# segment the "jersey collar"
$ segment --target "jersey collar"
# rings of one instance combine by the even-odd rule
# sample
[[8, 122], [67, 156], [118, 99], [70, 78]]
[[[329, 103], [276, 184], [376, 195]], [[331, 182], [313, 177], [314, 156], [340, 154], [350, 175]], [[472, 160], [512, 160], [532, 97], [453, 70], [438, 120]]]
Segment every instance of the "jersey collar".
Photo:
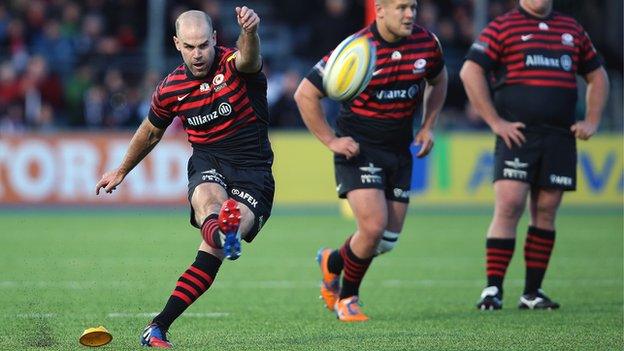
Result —
[[382, 46], [389, 47], [397, 47], [403, 44], [407, 38], [405, 37], [402, 38], [395, 42], [389, 42], [384, 39], [381, 35], [379, 31], [377, 26], [377, 22], [375, 21], [370, 25], [370, 29], [374, 37]]

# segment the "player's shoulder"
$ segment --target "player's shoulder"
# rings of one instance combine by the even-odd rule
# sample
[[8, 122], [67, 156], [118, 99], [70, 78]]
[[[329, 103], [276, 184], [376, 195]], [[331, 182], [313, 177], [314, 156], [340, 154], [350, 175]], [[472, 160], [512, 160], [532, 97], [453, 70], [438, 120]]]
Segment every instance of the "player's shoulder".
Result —
[[219, 46], [215, 46], [215, 58], [218, 62], [223, 64], [224, 63], [231, 61], [236, 57], [237, 53], [237, 49], [232, 47]]
[[551, 17], [552, 22], [557, 22], [565, 26], [570, 26], [580, 31], [584, 31], [583, 27], [582, 26], [575, 18], [569, 15], [560, 12], [554, 11]]
[[520, 10], [516, 8], [497, 16], [493, 19], [487, 24], [486, 29], [501, 31], [511, 26], [515, 25], [515, 22], [520, 21], [525, 19]]
[[439, 43], [437, 36], [431, 31], [424, 27], [417, 24], [414, 24], [413, 28], [412, 33], [408, 38], [409, 39], [407, 40], [412, 42], [417, 41], [421, 42], [424, 40], [423, 39], [427, 41], [434, 41], [437, 43]]
[[186, 68], [184, 64], [182, 64], [174, 68], [168, 75], [163, 78], [158, 86], [161, 87], [165, 87], [170, 85], [175, 84], [188, 79], [188, 77], [186, 73]]

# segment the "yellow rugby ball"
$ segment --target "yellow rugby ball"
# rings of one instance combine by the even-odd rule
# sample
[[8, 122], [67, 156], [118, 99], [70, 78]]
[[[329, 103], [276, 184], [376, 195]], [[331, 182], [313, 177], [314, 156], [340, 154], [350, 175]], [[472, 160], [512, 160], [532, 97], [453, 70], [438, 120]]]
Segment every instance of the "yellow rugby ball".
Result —
[[342, 41], [334, 50], [330, 56], [325, 66], [323, 73], [323, 87], [328, 97], [334, 100], [341, 101], [347, 101], [352, 99], [359, 95], [366, 87], [370, 81], [375, 68], [376, 54], [376, 49], [372, 42], [365, 36], [354, 34]]

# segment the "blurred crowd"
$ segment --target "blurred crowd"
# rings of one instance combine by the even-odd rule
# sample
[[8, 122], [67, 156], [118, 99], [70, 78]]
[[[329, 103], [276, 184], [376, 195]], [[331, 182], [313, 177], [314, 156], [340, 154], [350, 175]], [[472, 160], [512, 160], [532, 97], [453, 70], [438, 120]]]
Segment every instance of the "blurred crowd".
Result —
[[[165, 1], [165, 13], [160, 24], [148, 24], [149, 0], [5, 0], [0, 3], [0, 133], [30, 130], [133, 128], [141, 122], [148, 112], [151, 94], [160, 79], [181, 61], [172, 43], [173, 23], [178, 14], [189, 9], [202, 9], [213, 17], [219, 45], [234, 46], [238, 33], [233, 8], [241, 3], [230, 0], [209, 0]], [[292, 96], [299, 82], [318, 59], [328, 52], [345, 37], [364, 26], [364, 0], [311, 0], [301, 1], [283, 0], [253, 1], [244, 2], [260, 13], [262, 47], [269, 84], [268, 96], [273, 128], [303, 128], [302, 123]], [[469, 106], [457, 74], [463, 58], [475, 35], [472, 0], [419, 0], [418, 5], [418, 23], [436, 33], [442, 42], [450, 75], [448, 100], [440, 123], [443, 128], [484, 128], [484, 124]], [[152, 70], [148, 65], [148, 29], [157, 25], [164, 26], [164, 34], [161, 44], [166, 57], [164, 67]], [[517, 0], [489, 0], [488, 20], [516, 6]], [[621, 77], [621, 52], [610, 59], [618, 61], [613, 67]], [[325, 107], [331, 118], [337, 110], [336, 104], [328, 101]]]

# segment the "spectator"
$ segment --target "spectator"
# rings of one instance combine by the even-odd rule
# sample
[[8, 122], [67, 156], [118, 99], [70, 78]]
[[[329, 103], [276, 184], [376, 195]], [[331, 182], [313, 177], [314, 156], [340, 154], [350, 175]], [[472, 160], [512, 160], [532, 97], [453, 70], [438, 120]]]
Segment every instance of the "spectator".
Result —
[[281, 93], [277, 101], [272, 105], [270, 115], [271, 117], [270, 126], [278, 128], [302, 128], [304, 125], [299, 113], [296, 103], [294, 100], [294, 94], [302, 78], [298, 71], [290, 70], [283, 75], [282, 82], [282, 88]]

